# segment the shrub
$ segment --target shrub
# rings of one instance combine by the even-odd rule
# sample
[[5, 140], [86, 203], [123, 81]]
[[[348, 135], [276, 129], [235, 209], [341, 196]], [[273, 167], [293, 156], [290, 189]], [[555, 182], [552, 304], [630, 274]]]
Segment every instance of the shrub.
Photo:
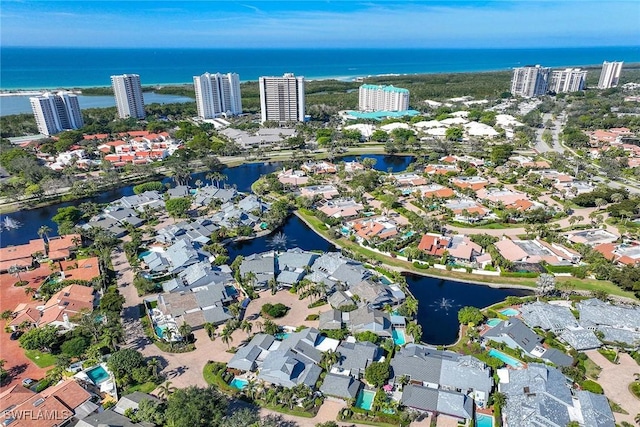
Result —
[[597, 382], [590, 380], [587, 379], [580, 384], [581, 388], [586, 391], [589, 391], [596, 394], [603, 394], [603, 390], [602, 388]]
[[319, 319], [319, 315], [317, 314], [311, 314], [307, 316], [305, 320], [310, 321], [317, 320]]
[[289, 309], [290, 308], [281, 303], [273, 304], [267, 303], [262, 306], [261, 312], [266, 315], [272, 318], [280, 318], [286, 315]]

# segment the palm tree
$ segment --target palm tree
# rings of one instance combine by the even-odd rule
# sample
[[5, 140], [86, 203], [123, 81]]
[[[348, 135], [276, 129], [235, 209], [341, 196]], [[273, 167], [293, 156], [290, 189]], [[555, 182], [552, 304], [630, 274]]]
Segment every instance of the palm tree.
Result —
[[342, 355], [338, 352], [331, 350], [328, 351], [324, 353], [323, 352], [322, 358], [320, 364], [321, 367], [328, 371], [330, 367], [337, 363], [340, 359]]
[[610, 197], [611, 201], [617, 203], [621, 202], [624, 198], [624, 195], [620, 193], [612, 193]]
[[158, 397], [166, 399], [167, 398], [178, 389], [176, 387], [171, 385], [171, 381], [166, 381], [166, 382], [159, 386], [158, 387]]
[[215, 339], [215, 333], [217, 329], [217, 325], [214, 324], [209, 322], [207, 322], [203, 325], [206, 332], [210, 339], [213, 340]]
[[117, 351], [117, 345], [124, 337], [124, 332], [122, 327], [119, 322], [112, 325], [108, 328], [105, 328], [102, 333], [103, 338], [111, 348], [114, 352]]
[[52, 230], [49, 226], [45, 225], [42, 225], [38, 230], [38, 232], [37, 232], [40, 238], [46, 238], [46, 241], [49, 242], [49, 235], [52, 231]]
[[17, 264], [13, 264], [15, 265], [10, 266], [8, 272], [18, 279], [18, 282], [22, 282], [20, 274], [20, 268]]
[[257, 381], [255, 379], [251, 379], [249, 380], [248, 380], [245, 387], [243, 391], [247, 396], [248, 397], [253, 400], [257, 391], [258, 387]]
[[153, 357], [152, 359], [147, 362], [147, 365], [150, 369], [153, 377], [156, 378], [158, 377], [159, 369], [161, 366], [160, 362], [157, 358]]
[[261, 333], [263, 330], [263, 326], [264, 326], [262, 322], [260, 321], [255, 321], [254, 324], [258, 329]]
[[252, 330], [253, 326], [248, 320], [244, 320], [241, 322], [240, 329], [247, 333], [247, 337], [249, 336]]
[[178, 330], [184, 342], [188, 342], [187, 341], [190, 336], [192, 332], [192, 327], [184, 321], [183, 321]]
[[30, 296], [34, 294], [35, 294], [36, 290], [35, 288], [31, 287], [27, 287], [24, 289], [25, 295]]
[[222, 342], [226, 344], [228, 348], [230, 348], [230, 344], [233, 340], [232, 333], [229, 329], [225, 328], [222, 333], [221, 336], [221, 338]]
[[251, 288], [255, 288], [255, 282], [257, 279], [257, 278], [256, 274], [252, 271], [247, 271], [249, 272], [245, 273], [243, 278], [245, 282], [246, 283], [251, 285]]
[[638, 413], [634, 418], [635, 423], [639, 425], [640, 425], [640, 413]]
[[278, 284], [275, 278], [276, 277], [271, 277], [268, 282], [268, 286], [271, 291], [272, 295], [275, 295], [278, 289]]

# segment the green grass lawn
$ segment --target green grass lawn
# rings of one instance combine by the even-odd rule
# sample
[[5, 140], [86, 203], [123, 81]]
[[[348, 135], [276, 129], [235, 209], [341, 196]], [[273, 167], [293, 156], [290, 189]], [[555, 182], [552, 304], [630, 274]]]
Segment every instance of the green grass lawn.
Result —
[[37, 350], [25, 350], [25, 355], [39, 367], [41, 368], [45, 368], [56, 364], [56, 358], [52, 354], [48, 353], [41, 352]]
[[586, 372], [586, 376], [594, 380], [598, 378], [602, 368], [596, 364], [590, 359], [587, 358], [584, 362], [584, 364]]
[[[335, 240], [326, 229], [324, 224], [308, 210], [298, 210], [297, 214], [304, 220], [317, 232], [339, 246], [366, 257], [371, 262], [378, 261], [389, 266], [400, 268], [404, 270], [420, 274], [422, 273], [438, 277], [449, 278], [453, 280], [478, 282], [490, 284], [495, 283], [519, 285], [534, 288], [536, 284], [536, 278], [500, 277], [476, 275], [463, 272], [456, 272], [431, 268], [425, 270], [414, 267], [412, 263], [375, 252], [368, 249], [346, 239]], [[609, 281], [590, 279], [579, 279], [571, 277], [556, 277], [556, 283], [570, 283], [574, 285], [576, 290], [589, 291], [602, 290], [612, 295], [625, 297], [636, 300], [635, 294], [621, 289]]]
[[124, 394], [129, 394], [134, 392], [139, 391], [143, 393], [149, 393], [153, 391], [157, 386], [158, 385], [153, 382], [146, 382], [142, 384], [138, 384], [127, 388]]

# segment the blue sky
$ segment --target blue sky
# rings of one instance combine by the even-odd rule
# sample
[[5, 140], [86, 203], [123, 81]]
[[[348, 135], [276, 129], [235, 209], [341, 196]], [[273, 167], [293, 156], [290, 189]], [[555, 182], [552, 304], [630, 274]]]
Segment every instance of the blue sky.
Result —
[[436, 1], [420, 0], [354, 1], [344, 0], [312, 1], [236, 1], [214, 0], [189, 2], [175, 0], [133, 1], [20, 1], [2, 0], [0, 15], [0, 40], [2, 46], [152, 47], [187, 47], [272, 48], [295, 47], [427, 47], [442, 48], [607, 46], [640, 45], [640, 1], [580, 0], [506, 1]]

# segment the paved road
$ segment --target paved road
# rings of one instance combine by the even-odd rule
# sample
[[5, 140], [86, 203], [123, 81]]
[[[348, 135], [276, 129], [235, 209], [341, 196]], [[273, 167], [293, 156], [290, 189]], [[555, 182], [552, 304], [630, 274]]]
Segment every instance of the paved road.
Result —
[[564, 115], [558, 116], [554, 121], [551, 114], [546, 112], [543, 116], [543, 124], [550, 120], [553, 122], [553, 126], [551, 130], [553, 137], [552, 147], [543, 141], [542, 136], [546, 128], [540, 128], [536, 130], [536, 139], [535, 150], [540, 153], [544, 153], [554, 151], [561, 153], [565, 151], [564, 147], [560, 143], [559, 135], [564, 121]]

